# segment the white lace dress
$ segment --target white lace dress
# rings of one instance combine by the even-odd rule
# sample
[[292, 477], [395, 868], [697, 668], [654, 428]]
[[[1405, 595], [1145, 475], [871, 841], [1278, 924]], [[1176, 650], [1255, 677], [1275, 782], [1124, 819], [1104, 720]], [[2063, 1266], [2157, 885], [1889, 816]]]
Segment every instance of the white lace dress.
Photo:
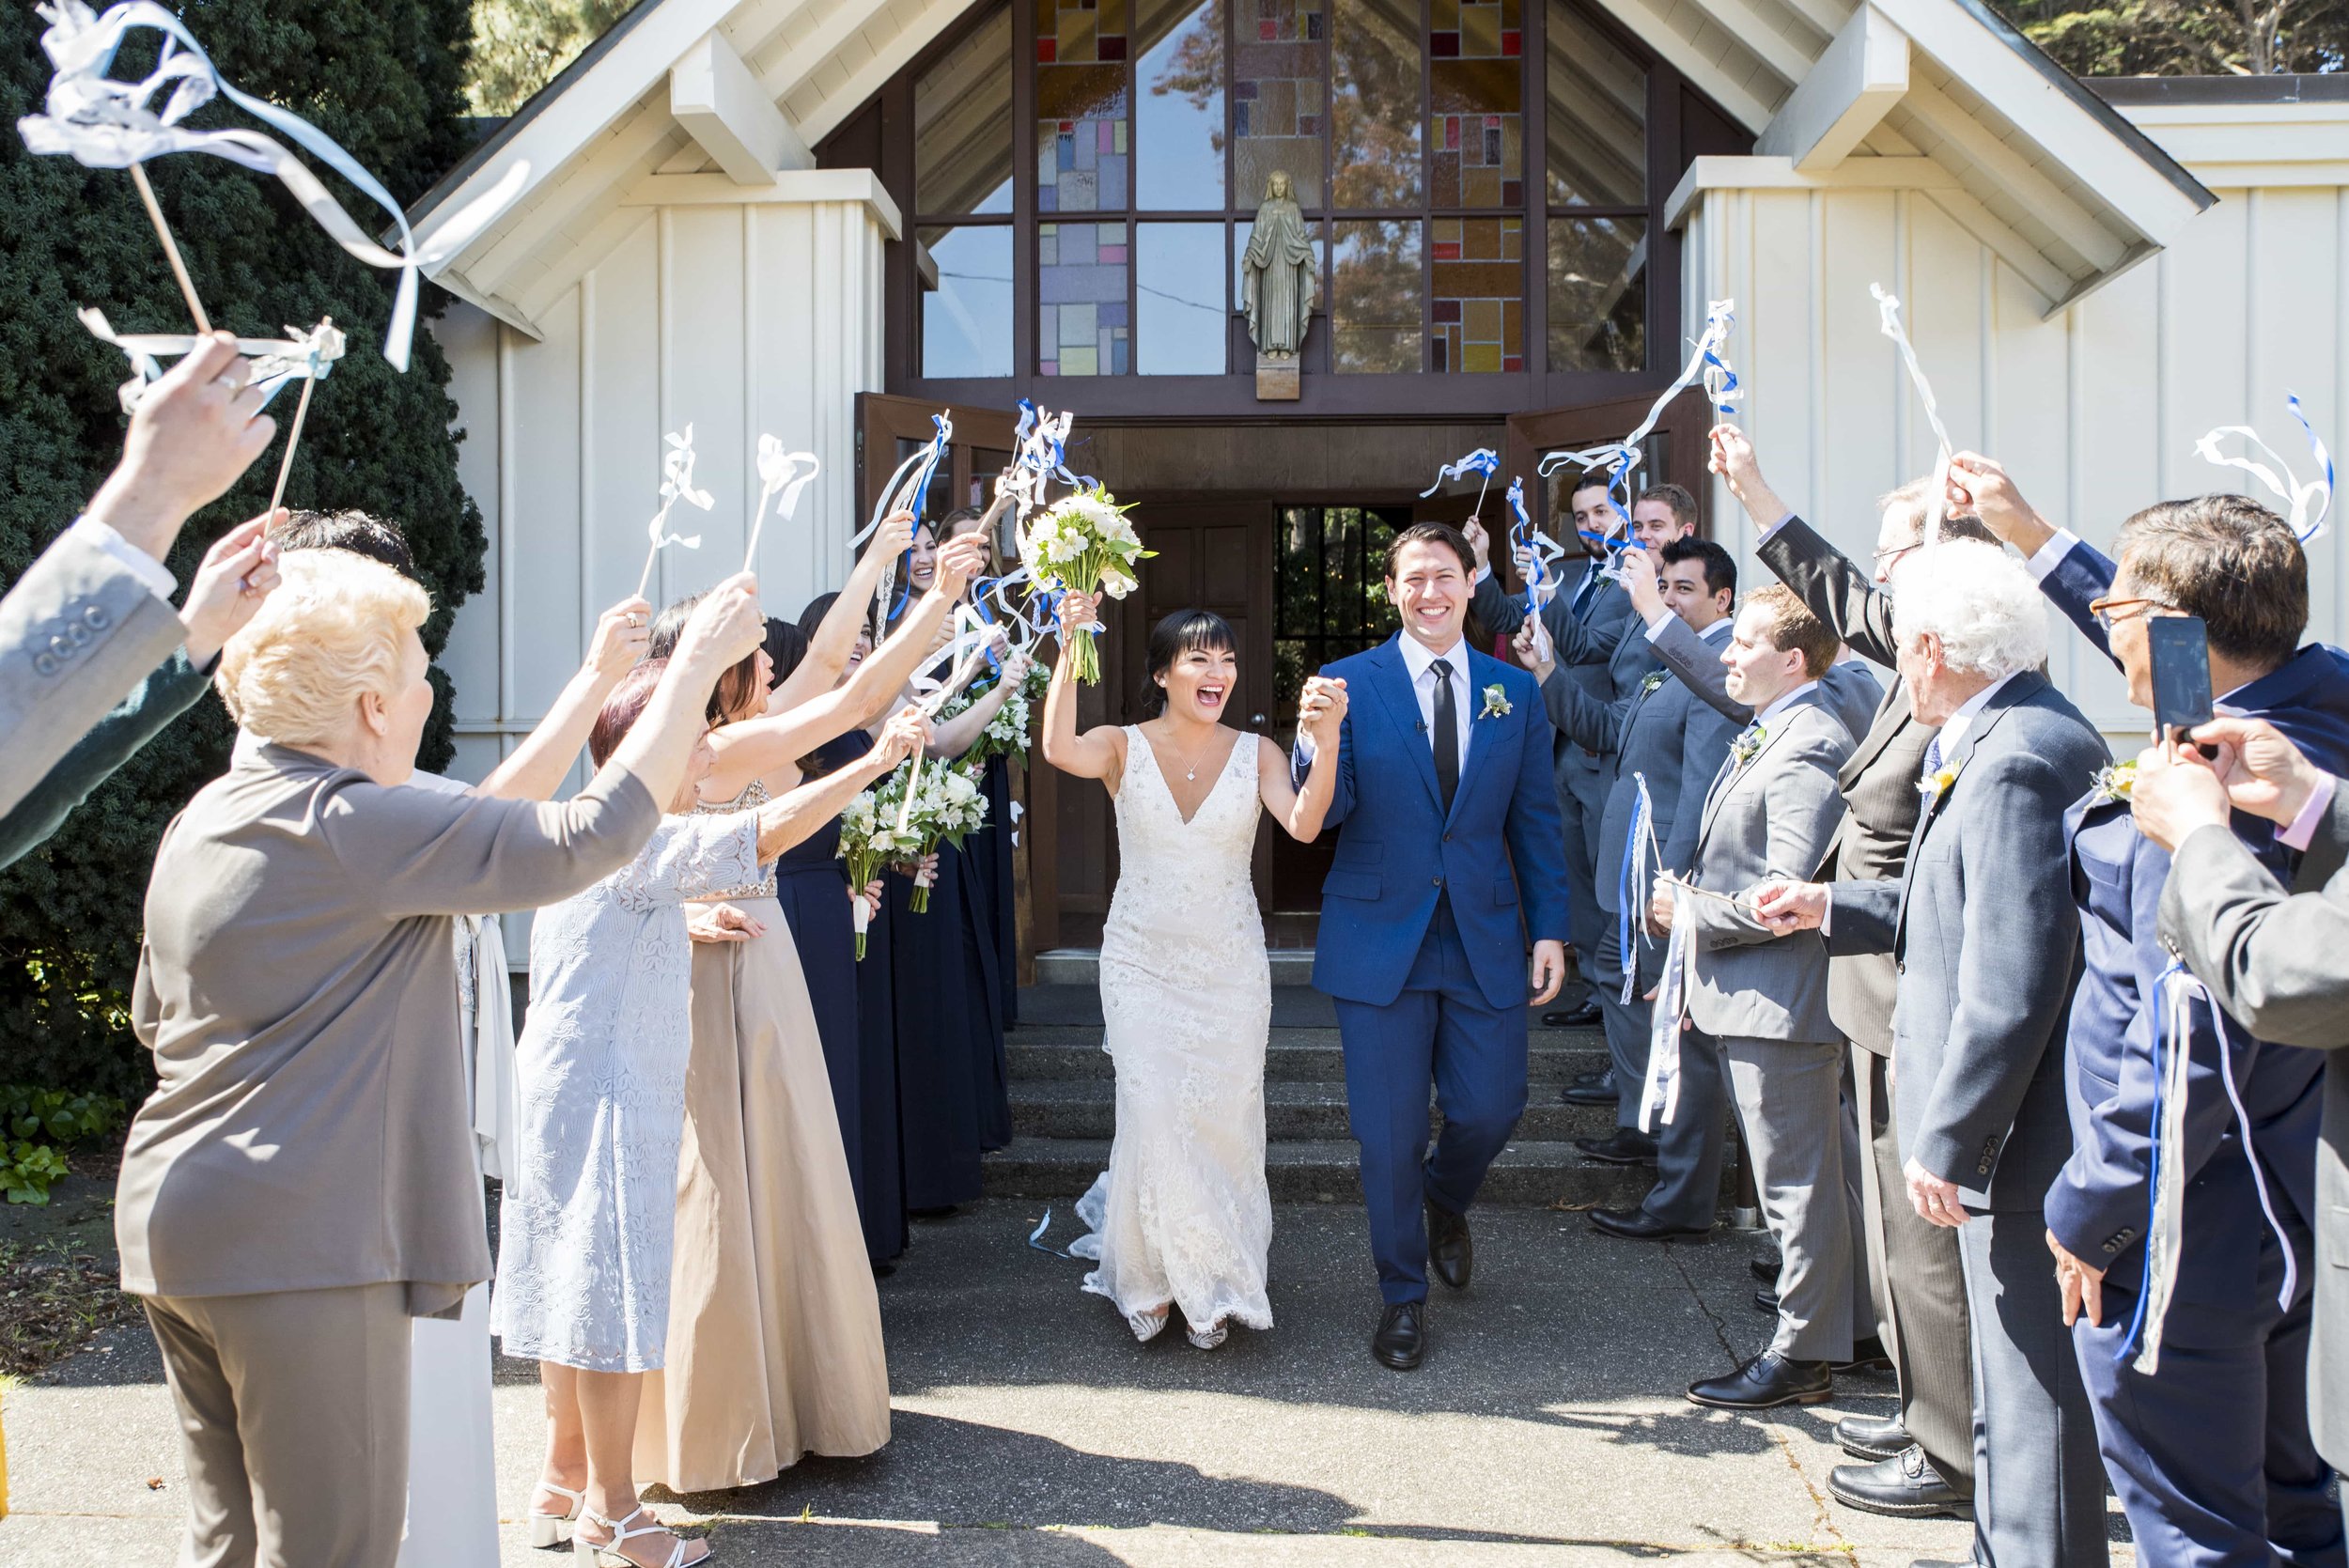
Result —
[[1185, 823], [1144, 735], [1128, 726], [1124, 777], [1114, 800], [1122, 870], [1104, 929], [1099, 970], [1108, 1051], [1116, 1069], [1115, 1133], [1109, 1168], [1078, 1206], [1091, 1231], [1071, 1251], [1099, 1261], [1083, 1288], [1115, 1303], [1140, 1339], [1162, 1327], [1161, 1310], [1173, 1301], [1195, 1330], [1231, 1320], [1259, 1330], [1272, 1326], [1266, 1286], [1271, 1215], [1266, 1174], [1264, 1071], [1271, 1006], [1269, 970], [1250, 868], [1259, 813], [1257, 737], [1243, 733], [1191, 821]]
[[517, 1139], [504, 1188], [490, 1325], [506, 1355], [602, 1372], [645, 1372], [663, 1366], [690, 1036], [692, 955], [683, 903], [759, 879], [756, 815], [666, 815], [634, 862], [579, 894], [538, 912], [532, 930], [532, 1003], [517, 1050]]

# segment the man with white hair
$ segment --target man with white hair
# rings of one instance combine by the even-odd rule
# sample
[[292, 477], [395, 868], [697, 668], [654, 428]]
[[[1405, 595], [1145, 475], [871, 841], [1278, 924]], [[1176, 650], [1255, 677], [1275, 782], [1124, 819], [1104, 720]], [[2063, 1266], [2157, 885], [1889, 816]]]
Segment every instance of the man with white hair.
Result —
[[2046, 654], [2046, 618], [2032, 577], [1994, 545], [1951, 540], [1935, 547], [1930, 569], [1905, 573], [1892, 610], [1899, 667], [1921, 722], [1939, 726], [1921, 768], [1921, 819], [1900, 882], [1768, 883], [1755, 890], [1758, 911], [1776, 930], [1823, 929], [1830, 953], [1891, 952], [1900, 980], [1891, 1032], [1899, 1069], [1894, 1094], [1909, 1203], [1929, 1224], [1956, 1229], [1974, 1336], [1977, 1561], [2094, 1567], [2107, 1561], [2103, 1473], [2090, 1409], [2041, 1234], [2041, 1203], [2071, 1150], [2061, 1033], [2082, 963], [2065, 844], [2065, 813], [2110, 757], [2093, 727], [2036, 669]]

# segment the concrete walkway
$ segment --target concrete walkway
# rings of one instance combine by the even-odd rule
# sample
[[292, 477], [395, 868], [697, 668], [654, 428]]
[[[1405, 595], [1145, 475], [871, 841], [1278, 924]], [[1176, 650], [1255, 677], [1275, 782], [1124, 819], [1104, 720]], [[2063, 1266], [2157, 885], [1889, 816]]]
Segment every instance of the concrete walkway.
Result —
[[[881, 1288], [896, 1399], [894, 1442], [866, 1461], [809, 1461], [765, 1487], [686, 1498], [662, 1513], [710, 1526], [723, 1564], [906, 1565], [910, 1568], [1495, 1568], [1668, 1559], [1694, 1565], [1773, 1562], [1904, 1567], [1915, 1557], [1964, 1558], [1966, 1526], [1860, 1516], [1827, 1499], [1835, 1415], [1892, 1409], [1890, 1378], [1850, 1378], [1833, 1404], [1751, 1419], [1689, 1406], [1680, 1389], [1760, 1347], [1770, 1323], [1750, 1304], [1761, 1238], [1725, 1234], [1705, 1248], [1660, 1247], [1600, 1238], [1575, 1214], [1529, 1209], [1480, 1211], [1474, 1288], [1433, 1303], [1434, 1353], [1415, 1376], [1378, 1369], [1364, 1348], [1377, 1311], [1360, 1208], [1302, 1204], [1279, 1210], [1272, 1261], [1275, 1327], [1202, 1355], [1174, 1336], [1139, 1347], [1106, 1303], [1078, 1291], [1083, 1268], [1024, 1245], [1043, 1205], [1002, 1200], [917, 1229], [915, 1249]], [[0, 1524], [0, 1561], [167, 1563], [184, 1500], [172, 1413], [151, 1342], [124, 1331], [6, 1398], [14, 1515]], [[536, 1393], [525, 1369], [502, 1367], [497, 1406], [506, 1564], [545, 1566], [514, 1525], [538, 1461]], [[1064, 1245], [1075, 1229], [1062, 1211], [1051, 1234]]]

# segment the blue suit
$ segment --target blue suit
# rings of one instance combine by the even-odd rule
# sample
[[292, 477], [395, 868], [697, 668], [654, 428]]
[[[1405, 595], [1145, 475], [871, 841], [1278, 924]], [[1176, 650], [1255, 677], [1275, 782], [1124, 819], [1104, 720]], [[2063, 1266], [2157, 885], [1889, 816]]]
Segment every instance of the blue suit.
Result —
[[[1463, 645], [1470, 735], [1450, 812], [1443, 809], [1430, 742], [1402, 655], [1392, 641], [1321, 671], [1348, 683], [1350, 710], [1342, 726], [1335, 794], [1326, 819], [1340, 834], [1325, 886], [1313, 983], [1337, 1001], [1349, 1100], [1382, 1295], [1391, 1304], [1425, 1298], [1426, 1246], [1422, 1199], [1464, 1214], [1527, 1100], [1527, 942], [1565, 939], [1567, 915], [1561, 825], [1552, 775], [1553, 731], [1532, 676]], [[1427, 1157], [1430, 1075], [1446, 1122], [1432, 1159]], [[1509, 712], [1486, 713], [1486, 690], [1498, 685]]]
[[[2206, 1002], [2191, 1003], [2183, 1163], [2186, 1180], [2180, 1265], [2155, 1375], [2135, 1373], [2130, 1329], [2143, 1290], [2155, 1104], [2155, 988], [2170, 957], [2158, 938], [2158, 911], [2170, 856], [2137, 831], [2126, 804], [2090, 796], [2066, 814], [2086, 969], [2069, 1017], [2065, 1065], [2074, 1149], [2045, 1199], [2046, 1225], [2070, 1252], [2106, 1270], [2102, 1326], [2077, 1321], [2074, 1343], [2095, 1414], [2101, 1453], [2147, 1564], [2342, 1564], [2342, 1519], [2323, 1496], [2329, 1469], [2310, 1441], [2306, 1391], [2316, 1221], [2315, 1156], [2323, 1100], [2324, 1053], [2258, 1041], [2230, 1023], [2223, 1047]], [[2272, 721], [2326, 770], [2349, 771], [2349, 658], [2313, 644], [2274, 671], [2227, 695], [2227, 709]], [[2105, 638], [2085, 607], [2111, 588], [2113, 565], [2083, 543], [2042, 582], [2047, 596], [2108, 655]], [[2276, 843], [2272, 824], [2238, 814], [2233, 829], [2257, 859], [2288, 883], [2298, 855]], [[2290, 1244], [2299, 1278], [2294, 1299], [2278, 1307], [2286, 1254], [2263, 1211], [2253, 1161]], [[2222, 1070], [2231, 1072], [2249, 1124], [2249, 1143], [2234, 1119]]]

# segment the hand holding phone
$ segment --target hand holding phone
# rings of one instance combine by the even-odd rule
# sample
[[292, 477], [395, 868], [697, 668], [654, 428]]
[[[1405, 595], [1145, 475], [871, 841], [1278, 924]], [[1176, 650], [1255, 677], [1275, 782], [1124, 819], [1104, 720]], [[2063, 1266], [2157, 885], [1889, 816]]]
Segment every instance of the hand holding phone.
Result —
[[2206, 626], [2199, 616], [2155, 616], [2146, 621], [2156, 735], [2162, 739], [2185, 742], [2193, 727], [2209, 722], [2214, 716]]

